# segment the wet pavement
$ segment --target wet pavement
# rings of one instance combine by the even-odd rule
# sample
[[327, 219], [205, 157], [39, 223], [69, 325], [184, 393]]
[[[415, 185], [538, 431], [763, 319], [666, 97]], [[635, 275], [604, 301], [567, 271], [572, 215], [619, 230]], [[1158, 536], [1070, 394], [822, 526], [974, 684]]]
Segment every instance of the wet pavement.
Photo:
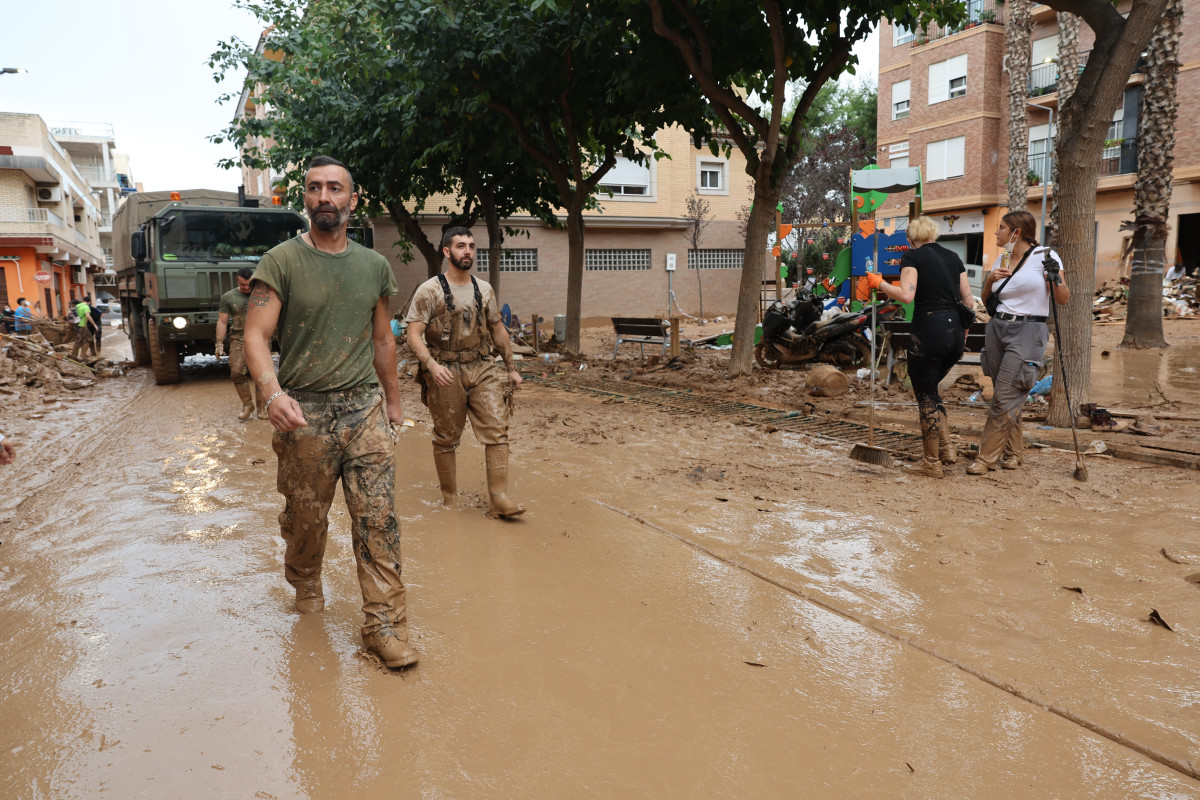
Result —
[[[283, 579], [274, 460], [267, 422], [237, 423], [234, 389], [213, 367], [194, 367], [183, 385], [156, 388], [145, 370], [111, 382], [56, 416], [3, 475], [0, 624], [8, 639], [0, 655], [0, 796], [8, 798], [177, 797], [303, 798], [413, 796], [437, 798], [690, 797], [1200, 797], [1199, 587], [1185, 578], [1200, 571], [1195, 473], [1144, 465], [1096, 464], [1089, 485], [1071, 483], [1069, 456], [1036, 452], [1021, 473], [923, 483], [851, 462], [837, 449], [793, 434], [770, 435], [719, 421], [673, 416], [531, 386], [523, 389], [513, 433], [513, 493], [531, 512], [507, 524], [483, 517], [483, 450], [467, 435], [458, 462], [466, 509], [442, 509], [432, 463], [427, 414], [407, 392], [406, 412], [418, 422], [399, 438], [397, 483], [412, 636], [423, 660], [406, 672], [389, 672], [360, 652], [358, 591], [343, 501], [334, 504], [325, 578], [328, 610], [302, 618]], [[1195, 374], [1166, 355], [1160, 369], [1186, 380]], [[1152, 607], [1173, 625], [1173, 632], [1145, 621]]]

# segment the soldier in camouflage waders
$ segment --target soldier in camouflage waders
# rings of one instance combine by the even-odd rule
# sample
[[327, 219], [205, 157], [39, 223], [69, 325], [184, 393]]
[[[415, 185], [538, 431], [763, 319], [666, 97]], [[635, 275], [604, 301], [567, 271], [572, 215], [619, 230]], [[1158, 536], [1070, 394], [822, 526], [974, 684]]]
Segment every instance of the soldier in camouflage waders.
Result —
[[[228, 331], [230, 342], [228, 354], [231, 379], [242, 402], [242, 408], [237, 418], [241, 421], [247, 421], [255, 412], [255, 399], [251, 392], [253, 388], [244, 354], [244, 328], [254, 267], [240, 267], [237, 274], [237, 286], [221, 296], [216, 332], [216, 357], [226, 356], [224, 342]], [[257, 412], [259, 420], [267, 417], [262, 392], [257, 390]]]
[[[396, 371], [395, 341], [391, 330], [388, 297], [398, 292], [394, 275], [385, 257], [346, 239], [346, 223], [358, 200], [349, 171], [333, 158], [318, 155], [311, 163], [305, 179], [305, 205], [314, 229], [274, 248], [264, 256], [254, 275], [245, 331], [245, 355], [254, 380], [266, 397], [265, 410], [274, 428], [273, 447], [278, 457], [277, 488], [287, 501], [279, 522], [286, 545], [284, 574], [296, 591], [296, 609], [304, 614], [324, 610], [321, 572], [328, 527], [328, 512], [340, 479], [351, 520], [351, 530], [365, 617], [361, 632], [365, 647], [393, 669], [414, 664], [419, 656], [408, 642], [405, 587], [401, 579], [400, 531], [394, 511], [394, 425], [403, 421]], [[276, 376], [268, 346], [277, 326], [280, 334], [280, 365]]]
[[[450, 263], [445, 273], [423, 283], [414, 294], [407, 317], [407, 340], [421, 366], [417, 379], [421, 387], [422, 401], [430, 411], [434, 427], [433, 441], [434, 459], [445, 506], [454, 506], [456, 495], [456, 452], [468, 417], [478, 441], [484, 445], [490, 512], [493, 517], [510, 518], [524, 513], [524, 507], [507, 499], [509, 447], [508, 442], [508, 419], [511, 411], [513, 390], [523, 382], [513, 364], [510, 338], [500, 316], [491, 286], [469, 274], [475, 258], [475, 242], [468, 228], [454, 227], [444, 233], [441, 248]], [[506, 367], [502, 370], [488, 357], [498, 349]]]

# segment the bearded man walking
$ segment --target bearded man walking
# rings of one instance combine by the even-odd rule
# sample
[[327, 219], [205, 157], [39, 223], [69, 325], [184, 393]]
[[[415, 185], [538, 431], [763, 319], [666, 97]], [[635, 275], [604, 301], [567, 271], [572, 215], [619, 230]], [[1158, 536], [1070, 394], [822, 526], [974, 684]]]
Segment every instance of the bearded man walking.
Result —
[[[277, 489], [285, 498], [280, 531], [286, 544], [285, 576], [296, 592], [295, 607], [301, 614], [323, 611], [325, 604], [321, 573], [328, 528], [328, 512], [340, 479], [347, 504], [365, 618], [361, 631], [364, 646], [391, 669], [415, 664], [419, 655], [408, 642], [405, 587], [401, 579], [400, 530], [394, 511], [394, 425], [403, 421], [396, 371], [395, 343], [389, 324], [389, 296], [398, 292], [394, 275], [386, 258], [347, 239], [346, 225], [358, 202], [351, 174], [342, 163], [325, 155], [312, 159], [305, 177], [304, 203], [314, 228], [272, 249], [262, 258], [253, 277], [243, 345], [251, 376], [266, 397], [266, 413], [275, 430], [272, 446], [278, 457]], [[276, 375], [268, 346], [277, 328], [280, 334], [280, 366]]]
[[[421, 284], [414, 294], [407, 317], [407, 341], [419, 363], [418, 379], [422, 400], [432, 416], [434, 461], [445, 506], [456, 505], [456, 453], [468, 416], [477, 439], [484, 445], [490, 512], [493, 517], [510, 518], [522, 514], [526, 509], [507, 498], [509, 448], [508, 422], [513, 390], [523, 382], [513, 363], [510, 337], [503, 323], [491, 285], [470, 275], [477, 248], [469, 228], [453, 227], [445, 231], [441, 242], [443, 255], [450, 260], [446, 272]], [[506, 368], [502, 370], [488, 356], [498, 349]]]

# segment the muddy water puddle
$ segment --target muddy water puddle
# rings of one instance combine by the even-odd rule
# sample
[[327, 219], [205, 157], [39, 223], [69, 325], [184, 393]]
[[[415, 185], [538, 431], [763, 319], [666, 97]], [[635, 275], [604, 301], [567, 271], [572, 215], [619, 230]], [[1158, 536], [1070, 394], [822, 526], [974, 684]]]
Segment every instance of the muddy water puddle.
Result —
[[[100, 431], [121, 449], [100, 448], [81, 466], [68, 465], [20, 509], [25, 526], [4, 529], [5, 593], [0, 619], [11, 640], [0, 656], [5, 724], [0, 749], [0, 796], [73, 798], [115, 796], [312, 798], [390, 795], [444, 797], [992, 797], [997, 796], [1200, 797], [1200, 783], [974, 674], [1032, 688], [1174, 754], [1194, 749], [1194, 621], [1171, 580], [1189, 567], [1153, 559], [1165, 530], [1179, 552], [1200, 552], [1173, 487], [1113, 502], [1091, 493], [1030, 516], [1005, 503], [986, 522], [970, 521], [963, 487], [944, 488], [938, 501], [888, 477], [830, 460], [832, 451], [791, 437], [759, 441], [743, 430], [559, 399], [551, 392], [525, 395], [514, 431], [514, 491], [532, 511], [511, 525], [482, 517], [482, 449], [468, 441], [458, 462], [465, 510], [439, 507], [423, 408], [406, 406], [419, 423], [399, 440], [397, 481], [412, 635], [423, 661], [407, 673], [390, 673], [361, 655], [356, 633], [361, 615], [344, 503], [334, 503], [326, 562], [327, 611], [307, 618], [295, 614], [282, 572], [274, 462], [267, 423], [234, 421], [235, 395], [226, 381], [200, 374], [179, 387], [146, 387], [127, 405], [135, 414]], [[1175, 638], [1133, 618], [1148, 598], [1179, 624]], [[1161, 499], [1155, 530], [1133, 524]], [[771, 482], [784, 469], [797, 471], [794, 483]], [[1104, 517], [1081, 527], [1079, 508]]]

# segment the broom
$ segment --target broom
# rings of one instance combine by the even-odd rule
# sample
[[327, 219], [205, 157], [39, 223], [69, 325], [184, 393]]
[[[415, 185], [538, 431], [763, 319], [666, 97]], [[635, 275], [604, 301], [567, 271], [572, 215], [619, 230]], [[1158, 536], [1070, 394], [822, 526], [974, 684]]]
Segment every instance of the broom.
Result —
[[875, 293], [872, 288], [870, 299], [872, 307], [872, 323], [871, 328], [870, 397], [868, 437], [868, 444], [856, 443], [852, 448], [849, 455], [852, 460], [880, 466], [892, 466], [892, 461], [890, 454], [884, 449], [874, 445], [874, 430], [875, 395], [874, 388], [875, 384], [876, 362], [875, 352], [876, 348], [876, 312]]

